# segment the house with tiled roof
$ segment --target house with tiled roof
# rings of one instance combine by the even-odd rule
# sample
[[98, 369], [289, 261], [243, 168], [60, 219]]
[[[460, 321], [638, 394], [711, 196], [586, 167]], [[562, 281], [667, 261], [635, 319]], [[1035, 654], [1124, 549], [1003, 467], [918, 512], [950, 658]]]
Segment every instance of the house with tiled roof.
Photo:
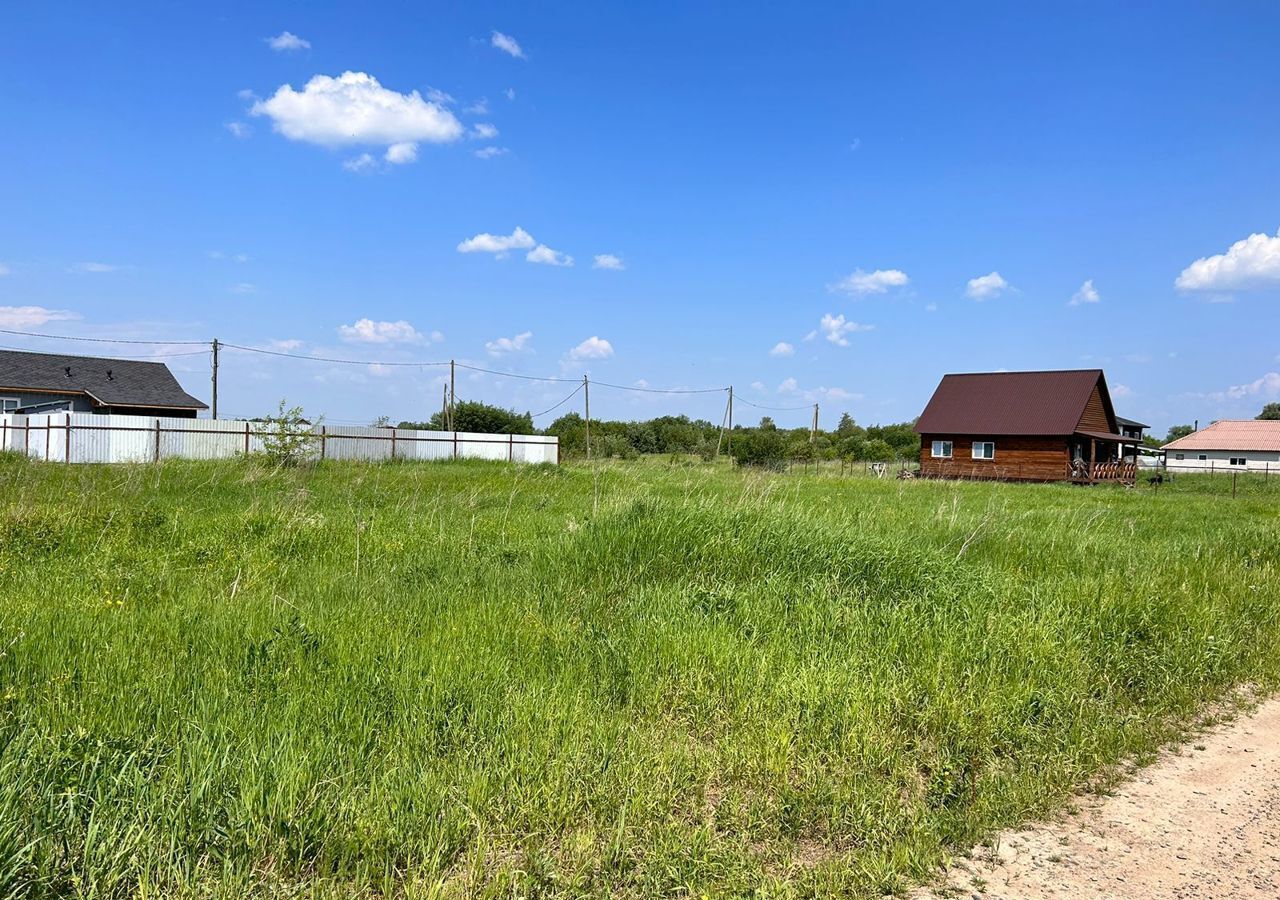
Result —
[[1164, 445], [1168, 470], [1175, 471], [1261, 471], [1280, 472], [1280, 420], [1219, 420], [1204, 428]]
[[83, 412], [175, 417], [196, 417], [199, 411], [207, 408], [206, 404], [186, 392], [163, 362], [4, 350], [0, 350], [0, 413], [39, 414], [58, 412]]
[[951, 374], [944, 376], [914, 428], [921, 436], [921, 474], [925, 477], [1077, 482], [1134, 481], [1142, 426], [1135, 422], [1122, 431], [1101, 369]]

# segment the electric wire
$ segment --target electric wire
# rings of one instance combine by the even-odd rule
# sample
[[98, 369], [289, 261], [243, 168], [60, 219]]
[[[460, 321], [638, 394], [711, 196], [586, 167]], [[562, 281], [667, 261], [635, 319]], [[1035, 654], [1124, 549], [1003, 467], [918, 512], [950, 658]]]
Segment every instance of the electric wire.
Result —
[[582, 390], [585, 384], [581, 384], [568, 395], [551, 407], [538, 413], [533, 414], [531, 418], [537, 418], [547, 414], [557, 409], [566, 403]]

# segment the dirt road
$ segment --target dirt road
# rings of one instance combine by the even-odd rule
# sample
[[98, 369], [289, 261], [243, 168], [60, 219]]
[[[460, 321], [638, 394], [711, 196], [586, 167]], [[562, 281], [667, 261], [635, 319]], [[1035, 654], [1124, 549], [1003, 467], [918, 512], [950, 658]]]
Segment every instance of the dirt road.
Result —
[[947, 889], [919, 892], [917, 898], [952, 897], [1011, 900], [1124, 898], [1128, 900], [1226, 900], [1277, 900], [1280, 896], [1280, 699], [1262, 705], [1252, 714], [1193, 738], [1175, 753], [1165, 753], [1154, 765], [1140, 770], [1112, 796], [1080, 800], [1081, 815], [1001, 835], [993, 849], [978, 850], [946, 875]]

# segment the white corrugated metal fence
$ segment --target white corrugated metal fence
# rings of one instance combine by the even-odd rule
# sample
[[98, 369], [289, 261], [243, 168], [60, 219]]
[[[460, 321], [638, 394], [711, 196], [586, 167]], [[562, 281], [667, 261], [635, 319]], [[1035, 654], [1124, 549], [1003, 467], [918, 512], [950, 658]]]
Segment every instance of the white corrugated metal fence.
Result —
[[[139, 462], [173, 458], [214, 459], [264, 452], [264, 440], [271, 432], [269, 423], [218, 419], [162, 418], [84, 413], [59, 413], [44, 415], [0, 415], [0, 451], [20, 452], [52, 462], [92, 463]], [[373, 460], [407, 459], [428, 460], [475, 458], [533, 463], [558, 463], [558, 438], [546, 436], [463, 433], [349, 426], [313, 426], [309, 456], [320, 459]]]

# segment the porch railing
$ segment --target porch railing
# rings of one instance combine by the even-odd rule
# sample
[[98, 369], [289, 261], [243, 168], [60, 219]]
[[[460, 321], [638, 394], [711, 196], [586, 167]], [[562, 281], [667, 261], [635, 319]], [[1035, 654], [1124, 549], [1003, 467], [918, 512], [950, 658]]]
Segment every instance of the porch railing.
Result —
[[1135, 482], [1138, 468], [1134, 462], [1113, 460], [1089, 464], [1078, 462], [1069, 466], [1069, 475], [1074, 480]]

